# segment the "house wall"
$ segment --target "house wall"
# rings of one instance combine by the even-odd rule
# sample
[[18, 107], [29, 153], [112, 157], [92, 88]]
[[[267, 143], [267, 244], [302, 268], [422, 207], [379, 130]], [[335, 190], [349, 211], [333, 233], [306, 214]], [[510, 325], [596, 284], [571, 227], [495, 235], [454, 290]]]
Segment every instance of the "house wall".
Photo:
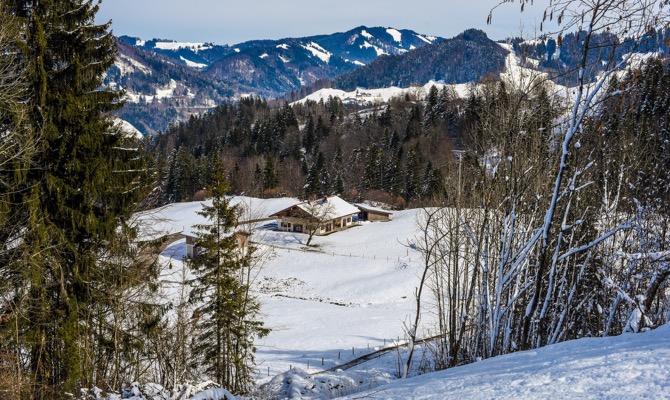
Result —
[[[308, 219], [288, 216], [279, 216], [278, 221], [278, 230], [288, 232], [298, 232], [307, 233], [307, 227], [310, 222]], [[316, 231], [315, 235], [322, 235], [334, 231], [340, 230], [350, 226], [353, 224], [353, 214], [351, 215], [324, 222], [320, 228]], [[296, 230], [296, 226], [300, 226], [299, 230]]]
[[390, 219], [390, 215], [386, 214], [377, 213], [369, 211], [367, 213], [367, 219], [370, 221], [389, 221]]
[[194, 258], [195, 238], [188, 236], [186, 236], [186, 257], [190, 259]]
[[[249, 239], [249, 235], [237, 232], [233, 234], [237, 248], [241, 254], [246, 255], [248, 252]], [[195, 244], [196, 238], [189, 236], [185, 236], [186, 240], [186, 258], [193, 259], [195, 255], [198, 251], [198, 248]]]
[[[305, 227], [308, 222], [308, 220], [301, 218], [286, 216], [281, 216], [278, 220], [278, 228], [280, 231], [293, 232], [303, 232], [307, 229]], [[300, 230], [296, 231], [296, 224], [302, 228]]]

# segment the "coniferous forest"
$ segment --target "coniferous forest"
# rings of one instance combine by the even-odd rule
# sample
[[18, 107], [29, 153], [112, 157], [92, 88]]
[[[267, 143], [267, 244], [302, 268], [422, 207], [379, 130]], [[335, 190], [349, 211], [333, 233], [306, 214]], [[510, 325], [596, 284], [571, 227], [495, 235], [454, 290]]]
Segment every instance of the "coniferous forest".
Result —
[[[117, 45], [109, 23], [95, 23], [99, 2], [83, 0], [2, 0], [0, 12], [0, 398], [33, 399], [91, 398], [80, 389], [99, 387], [104, 393], [119, 393], [133, 382], [152, 382], [174, 391], [191, 381], [210, 379], [237, 395], [260, 396], [254, 383], [254, 340], [269, 334], [252, 287], [251, 272], [258, 260], [253, 252], [239, 254], [230, 235], [242, 211], [230, 203], [229, 194], [265, 198], [315, 198], [336, 194], [351, 202], [369, 201], [392, 210], [422, 208], [417, 224], [422, 235], [413, 246], [422, 255], [413, 318], [405, 326], [408, 340], [398, 368], [399, 379], [413, 374], [421, 314], [435, 315], [438, 331], [433, 339], [427, 371], [443, 369], [520, 350], [531, 349], [573, 339], [644, 331], [666, 324], [670, 309], [670, 61], [662, 50], [638, 62], [629, 62], [635, 50], [647, 52], [658, 39], [657, 29], [667, 23], [667, 3], [599, 0], [582, 11], [575, 1], [561, 1], [556, 16], [567, 35], [580, 37], [581, 47], [562, 47], [562, 57], [571, 57], [578, 72], [556, 78], [570, 88], [561, 94], [546, 76], [560, 69], [560, 58], [553, 57], [564, 35], [525, 49], [517, 40], [511, 48], [540, 56], [534, 72], [515, 81], [491, 75], [474, 78], [465, 97], [448, 85], [432, 86], [426, 93], [409, 91], [386, 102], [361, 104], [334, 97], [292, 103], [249, 96], [172, 124], [165, 131], [139, 139], [124, 132], [112, 119], [124, 106], [124, 93], [104, 85], [105, 75], [115, 61]], [[200, 252], [190, 264], [194, 273], [190, 296], [181, 295], [179, 307], [170, 309], [153, 301], [158, 271], [157, 258], [166, 240], [139, 238], [138, 213], [172, 203], [212, 199], [200, 214], [208, 223], [195, 227]], [[356, 70], [340, 78], [341, 85], [356, 85]], [[422, 302], [422, 292], [431, 292], [434, 303]], [[626, 19], [621, 32], [615, 32], [617, 19]], [[432, 47], [418, 49], [429, 58]]]

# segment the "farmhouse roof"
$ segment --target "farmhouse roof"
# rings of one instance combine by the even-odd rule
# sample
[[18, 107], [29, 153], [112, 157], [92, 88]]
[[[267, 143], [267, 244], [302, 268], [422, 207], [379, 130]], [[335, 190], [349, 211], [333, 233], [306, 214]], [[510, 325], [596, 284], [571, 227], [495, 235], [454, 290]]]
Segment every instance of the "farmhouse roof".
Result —
[[309, 214], [322, 216], [325, 219], [335, 219], [356, 214], [359, 212], [359, 208], [336, 196], [327, 197], [312, 201], [305, 201], [294, 205], [271, 215], [272, 216], [276, 216], [285, 211], [289, 210], [294, 207], [297, 207]]
[[380, 208], [369, 205], [370, 204], [357, 203], [356, 206], [358, 208], [362, 211], [372, 212], [374, 213], [388, 215], [394, 214], [390, 211]]
[[[235, 235], [235, 234], [247, 236], [251, 236], [251, 233], [249, 231], [242, 229], [233, 229], [226, 232], [222, 232], [221, 237], [226, 238]], [[196, 227], [192, 226], [183, 230], [180, 234], [184, 237], [198, 238], [200, 235]]]

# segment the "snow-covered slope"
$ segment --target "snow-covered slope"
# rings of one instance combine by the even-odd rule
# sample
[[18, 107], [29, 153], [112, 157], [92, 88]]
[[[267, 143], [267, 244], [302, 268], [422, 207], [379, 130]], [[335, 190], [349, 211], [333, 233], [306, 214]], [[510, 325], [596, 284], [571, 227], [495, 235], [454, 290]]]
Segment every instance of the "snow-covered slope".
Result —
[[348, 398], [389, 399], [483, 399], [670, 399], [670, 369], [667, 364], [670, 359], [670, 326], [663, 326], [653, 331], [640, 334], [625, 334], [619, 337], [579, 339], [530, 351], [526, 351], [493, 358], [468, 365], [392, 383]]
[[[405, 342], [403, 324], [414, 311], [414, 292], [421, 270], [421, 258], [416, 249], [418, 229], [415, 221], [421, 210], [396, 211], [391, 222], [362, 223], [350, 229], [314, 238], [312, 247], [305, 247], [306, 235], [296, 233], [275, 231], [272, 221], [257, 222], [251, 238], [266, 256], [251, 288], [261, 301], [262, 320], [273, 332], [256, 342], [257, 381], [260, 385], [261, 398], [324, 399], [356, 393], [351, 398], [390, 399], [545, 399], [552, 398], [597, 399], [670, 398], [670, 369], [666, 367], [670, 356], [670, 327], [665, 326], [648, 333], [607, 338], [588, 338], [485, 360], [468, 365], [404, 380], [395, 380], [398, 359], [407, 357], [404, 350], [392, 350], [392, 345]], [[193, 202], [172, 205], [138, 215], [145, 229], [146, 238], [159, 231], [163, 234], [187, 231], [195, 224], [205, 222], [197, 213], [203, 203]], [[183, 239], [170, 244], [162, 254], [161, 288], [155, 299], [176, 305], [180, 291], [179, 282], [193, 277], [183, 261], [186, 245]], [[245, 205], [253, 219], [259, 219], [296, 203], [296, 199], [262, 199], [234, 197], [232, 203]], [[385, 348], [388, 352], [352, 368], [345, 368], [344, 363]], [[430, 336], [434, 323], [429, 315], [424, 316], [419, 331], [420, 338]], [[429, 294], [424, 301], [431, 302]]]
[[414, 95], [419, 98], [425, 97], [428, 93], [431, 87], [434, 86], [439, 90], [446, 86], [452, 87], [460, 97], [465, 97], [469, 92], [471, 84], [460, 84], [448, 85], [443, 82], [430, 81], [422, 86], [415, 86], [407, 88], [392, 87], [375, 89], [369, 89], [359, 88], [353, 91], [346, 91], [338, 89], [329, 88], [321, 89], [291, 104], [303, 104], [309, 100], [315, 101], [326, 100], [330, 97], [338, 97], [345, 103], [373, 104], [378, 103], [385, 103], [396, 97], [404, 96], [406, 94]]
[[[389, 345], [403, 335], [403, 322], [412, 312], [414, 305], [413, 294], [421, 264], [419, 253], [412, 248], [417, 231], [415, 220], [418, 210], [396, 212], [391, 222], [367, 223], [325, 236], [315, 237], [310, 248], [303, 246], [307, 239], [305, 234], [273, 231], [276, 226], [260, 224], [251, 237], [252, 241], [259, 243], [267, 258], [253, 286], [262, 303], [263, 321], [273, 332], [258, 342], [257, 362], [261, 373], [258, 378], [267, 378], [268, 367], [272, 376], [288, 371], [293, 366], [313, 372], [324, 368], [333, 367], [380, 346]], [[157, 235], [188, 231], [192, 225], [205, 222], [196, 214], [202, 207], [200, 202], [175, 204], [140, 215], [146, 239]], [[162, 256], [166, 294], [165, 301], [174, 302], [169, 294], [178, 292], [172, 285], [181, 274], [186, 242], [182, 239], [167, 247]], [[232, 202], [244, 203], [255, 216], [266, 216], [296, 203], [296, 199], [275, 199], [263, 200], [237, 197]]]
[[[330, 97], [338, 97], [345, 103], [372, 104], [387, 103], [390, 99], [408, 94], [414, 95], [419, 98], [425, 98], [432, 86], [440, 90], [444, 87], [451, 87], [459, 97], [465, 97], [469, 95], [470, 91], [476, 87], [474, 83], [452, 84], [446, 84], [442, 81], [435, 81], [431, 80], [422, 86], [413, 86], [405, 88], [393, 87], [370, 89], [361, 88], [351, 91], [332, 88], [320, 89], [290, 104], [304, 103], [309, 100], [315, 101], [326, 100]], [[505, 62], [505, 69], [500, 74], [500, 78], [509, 83], [511, 87], [527, 90], [543, 82], [547, 85], [549, 93], [567, 96], [569, 92], [568, 88], [553, 82], [545, 72], [538, 71], [523, 65], [520, 59], [513, 50], [511, 45], [498, 43], [499, 46], [508, 52]]]

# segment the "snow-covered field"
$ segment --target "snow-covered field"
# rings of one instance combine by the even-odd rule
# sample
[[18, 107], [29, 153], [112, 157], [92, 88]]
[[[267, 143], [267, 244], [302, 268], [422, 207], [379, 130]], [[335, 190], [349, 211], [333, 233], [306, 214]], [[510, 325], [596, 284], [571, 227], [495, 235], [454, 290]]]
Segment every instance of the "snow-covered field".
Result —
[[625, 334], [619, 337], [599, 338], [588, 338], [566, 342], [530, 351], [520, 352], [492, 358], [468, 365], [400, 381], [348, 398], [393, 399], [539, 399], [670, 399], [670, 326], [666, 325], [650, 332], [638, 334]]
[[417, 86], [406, 88], [392, 87], [376, 89], [369, 89], [359, 88], [353, 91], [348, 92], [343, 90], [330, 88], [321, 89], [291, 104], [303, 103], [309, 100], [318, 101], [322, 100], [326, 101], [330, 97], [337, 97], [346, 102], [352, 102], [364, 104], [386, 103], [395, 98], [409, 94], [422, 98], [426, 97], [431, 87], [434, 86], [439, 90], [446, 86], [452, 87], [460, 97], [466, 97], [469, 93], [471, 85], [465, 84], [446, 85], [442, 82], [430, 81], [422, 86]]
[[[257, 341], [257, 378], [263, 398], [328, 398], [368, 390], [350, 398], [403, 399], [598, 398], [670, 398], [670, 326], [649, 333], [602, 339], [583, 339], [531, 351], [502, 356], [461, 367], [400, 381], [395, 379], [398, 358], [405, 355], [394, 350], [352, 368], [336, 369], [352, 359], [404, 341], [403, 324], [414, 311], [414, 291], [419, 281], [421, 258], [414, 246], [418, 232], [416, 219], [419, 209], [395, 212], [391, 222], [364, 223], [346, 230], [314, 238], [314, 247], [306, 248], [307, 235], [274, 231], [272, 221], [257, 222], [252, 238], [267, 256], [252, 288], [262, 302], [262, 319], [272, 331], [268, 336]], [[146, 227], [162, 233], [189, 231], [194, 223], [205, 222], [195, 213], [202, 207], [200, 202], [171, 205], [141, 216]], [[176, 301], [179, 291], [175, 283], [182, 279], [183, 265], [182, 260], [186, 250], [184, 240], [178, 240], [166, 248], [161, 257], [164, 270], [162, 276], [165, 301]], [[256, 220], [296, 203], [296, 199], [270, 199], [234, 198], [233, 202], [244, 204]], [[430, 317], [422, 318], [423, 329], [418, 336], [429, 336], [432, 325]], [[315, 373], [333, 368], [328, 373]]]

